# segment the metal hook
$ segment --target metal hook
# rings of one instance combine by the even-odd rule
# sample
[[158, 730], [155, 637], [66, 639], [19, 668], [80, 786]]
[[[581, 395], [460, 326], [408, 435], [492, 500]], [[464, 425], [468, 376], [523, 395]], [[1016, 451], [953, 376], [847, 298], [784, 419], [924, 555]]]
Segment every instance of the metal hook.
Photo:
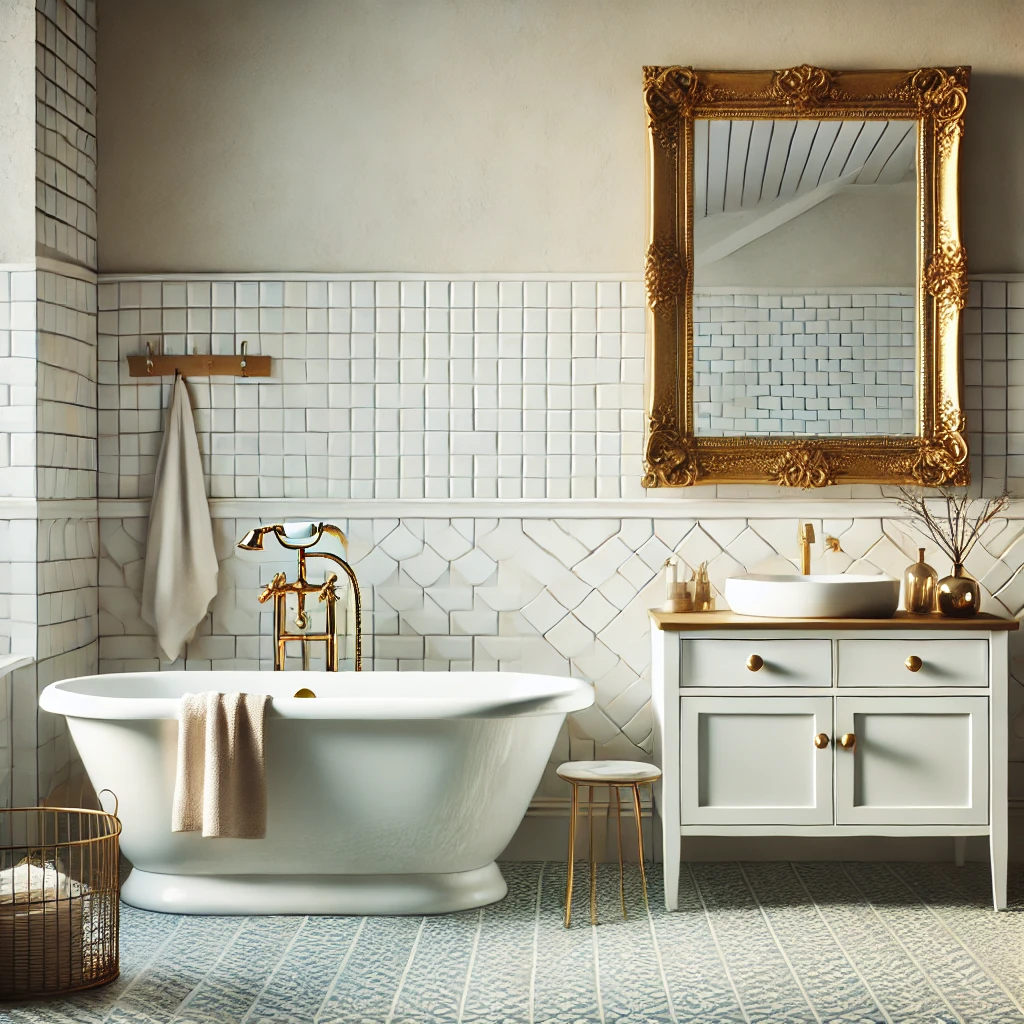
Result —
[[241, 343], [241, 358], [240, 367], [243, 376], [247, 376], [246, 372], [247, 362], [246, 355], [247, 357], [247, 341], [243, 340]]
[[154, 367], [152, 346], [150, 342], [146, 342], [146, 347], [147, 351], [146, 366], [147, 374], [152, 375]]

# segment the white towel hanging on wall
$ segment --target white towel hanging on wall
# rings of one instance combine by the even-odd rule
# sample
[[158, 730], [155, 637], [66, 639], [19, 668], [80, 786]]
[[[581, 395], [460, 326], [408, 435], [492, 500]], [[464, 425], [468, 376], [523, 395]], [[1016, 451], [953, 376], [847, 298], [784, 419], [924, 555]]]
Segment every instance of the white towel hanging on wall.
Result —
[[184, 378], [178, 375], [173, 386], [163, 440], [156, 469], [149, 521], [142, 601], [142, 618], [155, 627], [160, 650], [168, 661], [176, 660], [190, 641], [217, 591], [218, 567], [200, 454], [191, 405]]

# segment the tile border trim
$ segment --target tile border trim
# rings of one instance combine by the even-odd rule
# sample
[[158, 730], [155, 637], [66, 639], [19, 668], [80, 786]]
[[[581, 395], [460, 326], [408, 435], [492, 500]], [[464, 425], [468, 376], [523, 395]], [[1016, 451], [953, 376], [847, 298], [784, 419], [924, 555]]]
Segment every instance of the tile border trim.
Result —
[[[208, 500], [212, 518], [290, 518], [313, 512], [348, 519], [432, 519], [471, 518], [562, 519], [649, 519], [658, 518], [697, 519], [829, 519], [902, 518], [893, 499], [816, 499], [812, 501], [779, 499], [608, 499], [456, 499], [216, 498]], [[98, 519], [145, 518], [149, 513], [149, 500], [108, 498], [98, 500]], [[64, 516], [63, 507], [72, 503], [53, 501], [36, 503], [46, 511], [44, 518]], [[1024, 519], [1024, 503], [1011, 507], [1007, 519]], [[15, 502], [20, 499], [0, 499], [0, 518], [16, 518], [6, 514], [5, 502]]]

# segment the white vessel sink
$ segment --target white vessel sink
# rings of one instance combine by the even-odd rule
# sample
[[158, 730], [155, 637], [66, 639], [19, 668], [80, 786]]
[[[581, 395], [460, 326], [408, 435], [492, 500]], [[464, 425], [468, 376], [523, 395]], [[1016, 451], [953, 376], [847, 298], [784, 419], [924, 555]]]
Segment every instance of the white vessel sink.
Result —
[[725, 597], [732, 611], [744, 615], [789, 618], [890, 618], [898, 607], [900, 584], [898, 580], [882, 575], [837, 574], [833, 575], [776, 575], [749, 574], [726, 579]]

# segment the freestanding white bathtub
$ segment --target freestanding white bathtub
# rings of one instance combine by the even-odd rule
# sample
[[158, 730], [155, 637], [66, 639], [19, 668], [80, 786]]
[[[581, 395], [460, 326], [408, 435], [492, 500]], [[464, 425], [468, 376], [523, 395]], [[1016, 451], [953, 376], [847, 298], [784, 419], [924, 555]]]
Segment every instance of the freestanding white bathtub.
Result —
[[[42, 709], [65, 716], [94, 788], [112, 790], [118, 797], [122, 848], [134, 867], [121, 892], [125, 902], [144, 909], [194, 914], [415, 914], [462, 910], [500, 900], [508, 890], [495, 862], [523, 818], [565, 716], [593, 704], [594, 688], [582, 680], [512, 673], [365, 672], [361, 673], [154, 672], [80, 677], [49, 685], [39, 699]], [[172, 833], [170, 826], [175, 772], [179, 698], [185, 693], [210, 690], [271, 693], [265, 733], [268, 805], [265, 840], [203, 838], [197, 833]], [[291, 697], [302, 686], [314, 690], [317, 699]]]

